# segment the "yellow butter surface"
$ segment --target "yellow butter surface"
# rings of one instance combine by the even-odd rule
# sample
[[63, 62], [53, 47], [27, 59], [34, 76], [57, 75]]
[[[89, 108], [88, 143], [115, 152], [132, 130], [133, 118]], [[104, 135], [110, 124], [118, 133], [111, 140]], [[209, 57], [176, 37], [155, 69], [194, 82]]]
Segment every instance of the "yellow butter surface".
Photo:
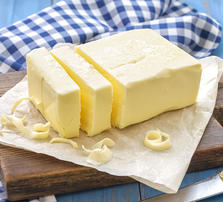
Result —
[[80, 120], [80, 112], [81, 108], [80, 103], [80, 89], [77, 84], [73, 81], [62, 67], [56, 61], [49, 53], [46, 48], [38, 48], [28, 53], [26, 58], [27, 64], [28, 84], [29, 96], [31, 97], [34, 104], [40, 111], [47, 121], [51, 122], [53, 128], [58, 132], [60, 136], [68, 138], [75, 137], [79, 135]]
[[195, 104], [200, 84], [201, 70], [201, 66], [198, 60], [197, 60], [167, 40], [162, 37], [154, 31], [149, 29], [138, 29], [117, 34], [110, 37], [91, 42], [77, 46], [75, 50], [78, 54], [82, 56], [107, 78], [111, 82], [113, 87], [112, 125], [121, 128], [146, 120], [166, 111], [178, 109]]
[[74, 81], [79, 85], [81, 92], [81, 129], [87, 132], [88, 136], [92, 136], [97, 134], [111, 127], [111, 122], [112, 100], [112, 86], [109, 81], [105, 78], [90, 64], [86, 61], [82, 57], [75, 53], [73, 49], [67, 46], [52, 49], [51, 53], [54, 57], [63, 67]]

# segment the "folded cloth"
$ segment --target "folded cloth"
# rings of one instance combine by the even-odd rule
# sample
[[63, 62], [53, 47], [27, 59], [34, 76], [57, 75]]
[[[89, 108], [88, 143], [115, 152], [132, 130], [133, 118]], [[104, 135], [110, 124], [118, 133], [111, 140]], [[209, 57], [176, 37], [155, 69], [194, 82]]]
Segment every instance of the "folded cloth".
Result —
[[25, 55], [32, 49], [42, 46], [49, 48], [60, 42], [67, 42], [76, 44], [83, 43], [122, 31], [143, 28], [150, 28], [158, 32], [163, 36], [185, 50], [192, 55], [199, 58], [210, 55], [220, 42], [221, 38], [221, 28], [219, 23], [204, 13], [200, 13], [181, 2], [177, 0], [120, 0], [99, 0], [95, 1], [89, 0], [63, 0], [53, 6], [47, 8], [36, 14], [35, 14], [6, 28], [0, 29], [0, 73], [18, 70], [22, 70], [26, 68], [25, 59]]

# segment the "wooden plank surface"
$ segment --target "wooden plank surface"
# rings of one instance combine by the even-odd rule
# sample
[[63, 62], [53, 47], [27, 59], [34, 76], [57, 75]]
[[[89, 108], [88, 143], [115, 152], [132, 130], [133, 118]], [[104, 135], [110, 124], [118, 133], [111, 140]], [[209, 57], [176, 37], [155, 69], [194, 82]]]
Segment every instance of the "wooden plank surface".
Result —
[[[23, 150], [0, 145], [0, 150], [1, 170], [2, 178], [10, 200], [15, 200], [50, 194], [64, 193], [85, 190], [132, 182], [133, 180], [127, 177], [119, 177], [100, 172], [92, 168], [79, 166], [71, 163], [58, 160], [52, 157]], [[223, 165], [223, 128], [216, 119], [212, 117], [211, 121], [210, 121], [200, 144], [192, 160], [189, 171], [200, 170]], [[25, 72], [14, 72], [0, 75], [0, 95], [5, 91], [6, 91], [24, 77]], [[222, 89], [220, 89], [217, 104], [216, 108], [222, 105]]]
[[14, 200], [30, 198], [36, 196], [42, 196], [51, 194], [66, 193], [85, 190], [98, 188], [125, 183], [134, 182], [131, 178], [125, 177], [120, 177], [109, 175], [105, 173], [100, 172], [95, 169], [81, 166], [67, 162], [58, 160], [54, 158], [50, 157], [46, 155], [38, 154], [20, 149], [17, 149], [0, 145], [1, 172], [1, 176], [5, 187], [7, 191], [8, 197], [10, 200]]

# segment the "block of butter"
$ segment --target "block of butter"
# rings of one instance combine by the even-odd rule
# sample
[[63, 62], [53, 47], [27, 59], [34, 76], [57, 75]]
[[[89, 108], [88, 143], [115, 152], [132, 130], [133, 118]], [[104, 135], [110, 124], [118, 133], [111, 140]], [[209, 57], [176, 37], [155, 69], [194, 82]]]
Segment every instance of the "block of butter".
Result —
[[37, 108], [40, 111], [47, 121], [51, 122], [52, 127], [58, 132], [61, 137], [69, 138], [73, 137], [77, 137], [79, 135], [80, 121], [80, 112], [81, 108], [80, 103], [80, 89], [77, 84], [73, 81], [62, 67], [56, 61], [49, 53], [46, 48], [38, 48], [28, 53], [26, 59], [27, 63], [28, 85], [29, 96], [33, 98], [34, 104]]
[[90, 64], [86, 61], [82, 57], [75, 53], [74, 49], [67, 46], [52, 49], [51, 53], [54, 57], [61, 65], [75, 82], [79, 85], [81, 92], [81, 129], [87, 132], [88, 136], [92, 136], [102, 132], [107, 129], [111, 128], [111, 122], [112, 100], [112, 86], [109, 81], [105, 78]]
[[123, 128], [129, 125], [144, 121], [166, 111], [178, 109], [195, 104], [199, 88], [201, 75], [201, 65], [197, 60], [167, 40], [162, 37], [154, 31], [149, 29], [138, 29], [117, 34], [110, 37], [87, 43], [76, 47], [75, 51], [89, 62], [109, 80], [113, 86], [113, 96], [112, 125], [119, 128]]

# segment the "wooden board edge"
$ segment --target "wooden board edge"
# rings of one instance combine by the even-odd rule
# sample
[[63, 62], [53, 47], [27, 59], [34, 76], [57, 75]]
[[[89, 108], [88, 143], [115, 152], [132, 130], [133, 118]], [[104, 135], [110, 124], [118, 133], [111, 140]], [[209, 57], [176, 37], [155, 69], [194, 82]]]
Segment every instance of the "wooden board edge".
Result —
[[189, 167], [187, 173], [198, 171], [205, 170], [213, 168], [221, 167], [223, 164], [223, 145], [218, 145], [210, 149], [208, 156], [207, 154], [207, 150], [205, 149], [200, 149], [196, 151], [196, 155], [193, 156]]
[[[118, 185], [131, 183], [136, 182], [133, 178], [127, 177], [114, 176], [104, 172], [101, 172], [93, 168], [80, 166], [78, 164], [76, 168], [72, 163], [67, 169], [56, 173], [49, 171], [43, 174], [39, 173], [34, 173], [26, 176], [20, 175], [14, 175], [7, 172], [7, 164], [5, 165], [3, 161], [0, 166], [0, 170], [1, 178], [4, 182], [4, 186], [8, 199], [11, 201], [27, 199], [46, 195], [68, 193], [81, 191], [101, 188]], [[55, 164], [58, 160], [54, 158]], [[64, 163], [68, 164], [70, 163], [64, 162]], [[22, 150], [21, 148], [17, 151]], [[63, 163], [61, 160], [60, 163]]]
[[[62, 194], [76, 192], [89, 190], [107, 187], [136, 182], [132, 178], [126, 177], [122, 177], [114, 176], [104, 173], [95, 172], [96, 177], [92, 177], [92, 179], [86, 184], [80, 186], [80, 181], [76, 181], [77, 177], [69, 174], [69, 173], [58, 175], [55, 179], [55, 176], [48, 176], [46, 179], [44, 175], [44, 177], [30, 178], [28, 182], [25, 180], [16, 180], [14, 181], [10, 179], [7, 183], [6, 187], [8, 199], [12, 201], [27, 199], [54, 194]], [[46, 182], [49, 180], [52, 182], [52, 177], [54, 182], [54, 183], [50, 183]], [[32, 182], [34, 186], [30, 187], [30, 182]], [[67, 183], [65, 183], [65, 179], [67, 179]], [[106, 184], [102, 183], [106, 181]], [[19, 189], [17, 188], [19, 183]], [[36, 190], [35, 192], [32, 190]]]

